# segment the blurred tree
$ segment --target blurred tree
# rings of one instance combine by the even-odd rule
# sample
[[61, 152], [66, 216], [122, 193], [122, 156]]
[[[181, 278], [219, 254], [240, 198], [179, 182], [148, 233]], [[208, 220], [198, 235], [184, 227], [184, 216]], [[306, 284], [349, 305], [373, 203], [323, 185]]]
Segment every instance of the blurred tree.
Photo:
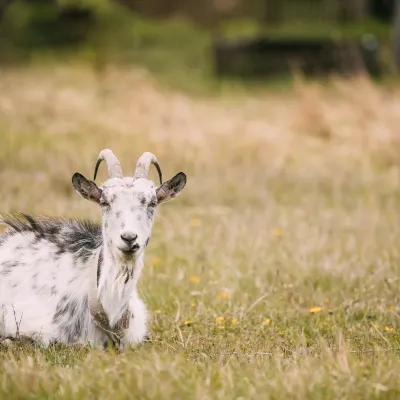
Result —
[[392, 22], [395, 6], [396, 0], [370, 0], [369, 3], [369, 10], [372, 16], [375, 18], [385, 22]]
[[284, 0], [277, 1], [271, 0], [261, 0], [264, 5], [263, 10], [264, 8], [264, 10], [261, 21], [266, 24], [277, 24], [282, 22], [283, 16], [284, 6], [285, 8]]
[[[17, 48], [31, 48], [73, 45], [83, 42], [87, 37], [94, 24], [96, 15], [94, 5], [85, 0], [80, 1], [74, 0], [0, 0], [0, 25], [1, 31], [0, 40], [9, 45], [13, 45]], [[8, 6], [12, 11], [8, 20], [6, 13]]]
[[2, 20], [5, 13], [6, 9], [11, 3], [14, 0], [0, 0], [0, 24]]
[[160, 0], [148, 0], [144, 1], [136, 0], [114, 0], [118, 3], [124, 6], [141, 14], [152, 17], [167, 17], [172, 15], [179, 7], [181, 0], [170, 0], [166, 1]]
[[400, 0], [397, 0], [396, 3], [395, 13], [394, 24], [394, 51], [395, 61], [398, 69], [400, 69]]
[[240, 3], [242, 3], [246, 0], [204, 0], [200, 1], [190, 0], [114, 0], [114, 1], [142, 15], [152, 18], [163, 18], [168, 17], [183, 16], [187, 17], [194, 22], [205, 27], [213, 28], [217, 25], [219, 20], [226, 16], [231, 14], [233, 9], [238, 8]]
[[368, 12], [368, 0], [338, 0], [338, 18], [340, 22], [349, 22], [362, 19], [367, 16]]

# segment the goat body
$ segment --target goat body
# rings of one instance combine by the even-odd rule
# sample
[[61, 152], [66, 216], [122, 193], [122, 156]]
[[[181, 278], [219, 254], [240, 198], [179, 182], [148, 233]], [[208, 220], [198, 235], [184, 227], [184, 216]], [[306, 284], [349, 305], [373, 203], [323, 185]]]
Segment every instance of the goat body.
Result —
[[85, 344], [90, 341], [97, 348], [105, 343], [107, 336], [93, 324], [88, 304], [88, 291], [94, 272], [105, 283], [99, 291], [99, 297], [105, 308], [111, 325], [115, 324], [128, 306], [132, 314], [128, 335], [124, 339], [129, 345], [141, 342], [146, 334], [147, 309], [136, 293], [136, 283], [133, 279], [126, 283], [122, 279], [118, 279], [118, 269], [112, 270], [105, 259], [99, 264], [98, 258], [103, 248], [101, 226], [84, 221], [66, 220], [36, 219], [26, 215], [27, 223], [16, 218], [2, 219], [9, 229], [0, 236], [0, 336], [9, 337], [27, 336], [46, 345], [54, 341], [70, 344], [75, 343]]
[[46, 346], [53, 341], [68, 344], [85, 344], [89, 342], [95, 347], [103, 347], [109, 338], [117, 338], [122, 348], [140, 343], [147, 335], [147, 310], [137, 291], [137, 283], [143, 267], [144, 251], [149, 242], [156, 206], [177, 196], [186, 184], [186, 176], [182, 172], [157, 188], [147, 178], [149, 163], [155, 163], [161, 179], [161, 171], [155, 158], [151, 153], [146, 153], [138, 160], [135, 177], [124, 178], [117, 159], [110, 150], [102, 150], [96, 165], [96, 171], [102, 159], [107, 160], [110, 178], [100, 187], [78, 174], [74, 175], [72, 181], [76, 191], [83, 197], [100, 205], [102, 213], [102, 224], [96, 224], [86, 221], [38, 218], [23, 214], [24, 219], [13, 217], [3, 217], [0, 221], [9, 228], [0, 235], [0, 338], [28, 337]]

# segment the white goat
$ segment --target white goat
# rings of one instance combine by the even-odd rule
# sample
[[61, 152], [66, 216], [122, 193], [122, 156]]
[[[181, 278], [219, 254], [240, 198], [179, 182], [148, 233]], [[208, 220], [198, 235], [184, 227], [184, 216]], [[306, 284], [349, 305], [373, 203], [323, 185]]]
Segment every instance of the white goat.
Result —
[[[186, 175], [181, 172], [163, 184], [160, 166], [152, 153], [144, 153], [138, 160], [134, 177], [123, 177], [120, 163], [111, 150], [107, 149], [100, 152], [95, 168], [94, 181], [101, 161], [105, 160], [108, 166], [109, 179], [100, 187], [77, 172], [72, 177], [73, 188], [84, 198], [100, 205], [103, 221], [100, 226], [86, 221], [51, 219], [39, 219], [23, 214], [25, 221], [12, 217], [4, 217], [0, 220], [9, 227], [0, 236], [0, 338], [30, 337], [46, 346], [53, 342], [86, 344], [90, 341], [93, 347], [103, 347], [110, 339], [114, 345], [122, 349], [142, 342], [147, 337], [147, 313], [145, 305], [138, 296], [136, 286], [143, 267], [144, 252], [149, 242], [157, 205], [176, 197], [186, 185]], [[150, 164], [155, 164], [159, 175], [161, 185], [157, 187], [147, 178]]]

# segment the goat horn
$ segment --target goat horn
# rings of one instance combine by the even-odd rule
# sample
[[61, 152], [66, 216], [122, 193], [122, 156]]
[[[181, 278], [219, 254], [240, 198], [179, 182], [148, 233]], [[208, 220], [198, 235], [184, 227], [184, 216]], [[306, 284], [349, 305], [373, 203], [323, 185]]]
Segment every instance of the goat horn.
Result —
[[96, 180], [98, 169], [100, 165], [103, 160], [106, 161], [108, 169], [109, 178], [123, 178], [122, 168], [118, 159], [110, 149], [105, 149], [100, 152], [100, 153], [97, 160], [95, 168], [94, 176], [94, 180]]
[[155, 165], [155, 166], [157, 170], [160, 182], [160, 186], [162, 183], [162, 174], [161, 169], [155, 156], [155, 155], [149, 152], [145, 152], [139, 159], [136, 165], [135, 175], [134, 176], [136, 179], [141, 178], [148, 178], [149, 171], [150, 165], [151, 164]]

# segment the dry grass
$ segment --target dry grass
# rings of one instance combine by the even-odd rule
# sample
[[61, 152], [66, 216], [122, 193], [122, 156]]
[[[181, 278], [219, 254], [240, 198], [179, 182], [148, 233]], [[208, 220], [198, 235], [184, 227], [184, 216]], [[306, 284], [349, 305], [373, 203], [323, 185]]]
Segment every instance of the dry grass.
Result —
[[90, 178], [99, 149], [111, 147], [120, 158], [125, 171], [133, 170], [136, 159], [144, 151], [156, 152], [166, 178], [181, 170], [188, 174], [188, 186], [178, 200], [162, 207], [157, 218], [140, 290], [153, 313], [150, 326], [153, 342], [125, 355], [114, 355], [85, 349], [55, 348], [37, 351], [22, 345], [0, 352], [0, 397], [9, 399], [168, 398], [277, 399], [398, 398], [400, 394], [399, 248], [400, 114], [399, 88], [382, 89], [362, 78], [353, 82], [333, 81], [329, 88], [299, 83], [291, 93], [230, 96], [195, 99], [179, 93], [163, 92], [149, 77], [130, 70], [110, 69], [98, 77], [83, 66], [3, 71], [0, 77], [0, 153], [1, 211], [20, 210], [37, 214], [99, 218], [99, 210], [77, 197], [69, 180], [77, 170]]

